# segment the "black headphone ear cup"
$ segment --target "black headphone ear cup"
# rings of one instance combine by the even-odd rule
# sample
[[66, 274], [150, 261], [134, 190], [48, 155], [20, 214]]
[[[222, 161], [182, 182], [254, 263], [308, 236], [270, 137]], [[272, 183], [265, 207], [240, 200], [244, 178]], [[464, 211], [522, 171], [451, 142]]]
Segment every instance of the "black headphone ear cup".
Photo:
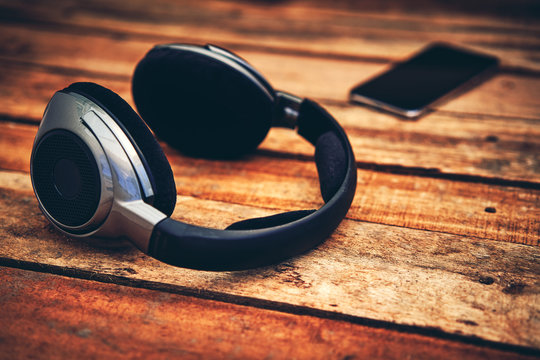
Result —
[[168, 48], [154, 48], [137, 65], [133, 78], [133, 95], [138, 111], [157, 136], [179, 150], [189, 155], [214, 158], [223, 158], [239, 156], [255, 149], [265, 137], [271, 127], [273, 107], [273, 98], [242, 73], [221, 61], [200, 53]]
[[101, 86], [94, 83], [84, 82], [78, 82], [70, 85], [65, 91], [72, 91], [83, 95], [102, 107], [125, 131], [135, 147], [144, 158], [143, 163], [152, 183], [154, 192], [153, 206], [170, 217], [176, 204], [176, 188], [171, 167], [165, 156], [161, 147], [140, 117], [135, 112], [122, 98], [115, 93]]

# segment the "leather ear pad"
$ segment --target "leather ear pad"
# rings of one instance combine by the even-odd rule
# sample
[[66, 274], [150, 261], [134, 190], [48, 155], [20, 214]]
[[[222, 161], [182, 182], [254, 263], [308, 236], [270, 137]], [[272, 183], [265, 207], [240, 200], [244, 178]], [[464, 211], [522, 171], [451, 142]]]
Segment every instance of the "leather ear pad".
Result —
[[117, 123], [125, 132], [139, 154], [152, 184], [154, 192], [153, 206], [168, 216], [172, 214], [176, 201], [176, 188], [171, 168], [159, 144], [142, 120], [127, 103], [119, 96], [113, 92], [99, 85], [92, 83], [79, 82], [72, 84], [64, 90], [78, 93], [88, 98], [103, 108]]
[[132, 85], [133, 97], [139, 113], [157, 136], [185, 154], [202, 157], [217, 158], [237, 157], [255, 149], [264, 138], [272, 125], [273, 99], [243, 73], [227, 64], [208, 55], [189, 51], [169, 48], [154, 48], [140, 61], [134, 72]]

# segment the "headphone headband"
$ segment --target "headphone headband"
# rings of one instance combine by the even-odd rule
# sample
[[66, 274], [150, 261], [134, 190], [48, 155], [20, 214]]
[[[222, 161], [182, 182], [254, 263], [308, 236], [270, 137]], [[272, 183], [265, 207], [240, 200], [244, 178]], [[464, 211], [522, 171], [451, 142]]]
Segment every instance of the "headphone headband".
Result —
[[[128, 238], [142, 251], [162, 261], [178, 266], [210, 270], [234, 270], [266, 265], [304, 252], [320, 243], [332, 233], [345, 216], [352, 202], [356, 187], [356, 165], [352, 148], [344, 131], [334, 118], [313, 101], [273, 90], [260, 74], [242, 59], [227, 51], [213, 46], [169, 45], [154, 48], [138, 65], [134, 75], [134, 98], [140, 112], [151, 125], [158, 136], [168, 136], [163, 140], [170, 141], [175, 131], [199, 147], [195, 152], [205, 151], [198, 142], [205, 133], [198, 133], [208, 121], [233, 138], [234, 147], [229, 154], [234, 155], [252, 148], [262, 140], [271, 125], [297, 129], [298, 133], [315, 146], [315, 157], [324, 204], [319, 210], [302, 210], [237, 222], [222, 231], [183, 223], [169, 218], [175, 205], [176, 191], [171, 169], [159, 145], [144, 123], [123, 99], [109, 90], [92, 83], [75, 83], [55, 94], [48, 105], [34, 143], [31, 161], [32, 183], [42, 211], [59, 230], [73, 237]], [[193, 97], [206, 89], [217, 91], [229, 90], [224, 98], [208, 98], [207, 110], [194, 126], [188, 122], [191, 118], [175, 117], [173, 111], [182, 106], [188, 108], [184, 114], [197, 115], [201, 100]], [[168, 77], [167, 73], [155, 74], [163, 60], [173, 72], [175, 63], [182, 72]], [[223, 101], [244, 101], [243, 94], [254, 101], [247, 103], [245, 109], [235, 110], [233, 104]], [[213, 108], [225, 110], [224, 126], [209, 116], [217, 114]], [[159, 95], [167, 99], [174, 95], [182, 95], [180, 103], [167, 104]], [[262, 124], [251, 124], [252, 117], [258, 114], [263, 118]], [[177, 84], [183, 75], [192, 76], [191, 82]], [[219, 139], [224, 152], [232, 139]], [[193, 74], [186, 73], [186, 64], [193, 66]], [[233, 115], [238, 115], [241, 119], [237, 124]], [[230, 94], [231, 89], [237, 90], [238, 94]], [[235, 144], [242, 139], [245, 144]], [[191, 151], [180, 145], [181, 150]]]
[[306, 99], [301, 103], [298, 119], [298, 133], [316, 146], [316, 160], [322, 192], [325, 203], [319, 210], [306, 210], [289, 212], [268, 217], [247, 220], [233, 224], [226, 230], [211, 229], [187, 224], [168, 218], [161, 221], [154, 228], [149, 244], [148, 253], [159, 260], [175, 265], [192, 268], [210, 270], [241, 269], [267, 265], [304, 252], [316, 246], [330, 235], [345, 216], [352, 202], [355, 193], [357, 173], [353, 151], [345, 133], [335, 119], [313, 101]]

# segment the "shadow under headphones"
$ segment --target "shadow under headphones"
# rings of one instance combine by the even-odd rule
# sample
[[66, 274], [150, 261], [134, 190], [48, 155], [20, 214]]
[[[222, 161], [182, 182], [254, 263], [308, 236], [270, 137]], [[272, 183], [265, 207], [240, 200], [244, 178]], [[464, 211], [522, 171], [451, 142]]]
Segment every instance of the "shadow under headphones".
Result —
[[[48, 104], [34, 142], [31, 158], [31, 174], [32, 184], [42, 212], [57, 229], [69, 236], [108, 240], [126, 238], [146, 254], [172, 265], [204, 270], [235, 270], [267, 265], [307, 251], [326, 239], [344, 218], [352, 202], [356, 186], [356, 164], [350, 143], [344, 131], [334, 118], [313, 101], [274, 90], [262, 76], [243, 59], [224, 49], [211, 45], [168, 44], [155, 46], [139, 63], [134, 72], [132, 88], [134, 101], [144, 122], [126, 102], [113, 92], [94, 83], [75, 83], [55, 93]], [[260, 144], [272, 126], [292, 128], [315, 146], [315, 157], [324, 204], [319, 210], [301, 210], [237, 222], [223, 230], [190, 225], [170, 218], [176, 203], [176, 188], [171, 168], [159, 144], [146, 126], [145, 121], [159, 138], [187, 155], [211, 158], [235, 158], [253, 150]]]

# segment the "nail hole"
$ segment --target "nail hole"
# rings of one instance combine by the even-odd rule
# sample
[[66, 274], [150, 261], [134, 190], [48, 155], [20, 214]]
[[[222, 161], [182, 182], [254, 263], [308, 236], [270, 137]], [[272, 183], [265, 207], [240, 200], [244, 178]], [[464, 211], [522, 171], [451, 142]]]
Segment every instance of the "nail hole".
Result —
[[508, 294], [521, 294], [526, 286], [525, 284], [517, 283], [512, 283], [502, 289], [502, 292]]
[[479, 324], [474, 321], [462, 319], [459, 319], [456, 321], [467, 325], [474, 326], [479, 326], [477, 325]]
[[486, 135], [485, 141], [490, 142], [496, 142], [500, 139], [496, 136], [492, 135], [488, 135], [487, 137]]
[[496, 209], [493, 207], [486, 207], [485, 210], [485, 212], [490, 213], [496, 213]]
[[481, 283], [486, 285], [490, 285], [494, 283], [494, 279], [493, 278], [489, 276], [484, 276], [486, 277], [481, 277], [477, 280]]

